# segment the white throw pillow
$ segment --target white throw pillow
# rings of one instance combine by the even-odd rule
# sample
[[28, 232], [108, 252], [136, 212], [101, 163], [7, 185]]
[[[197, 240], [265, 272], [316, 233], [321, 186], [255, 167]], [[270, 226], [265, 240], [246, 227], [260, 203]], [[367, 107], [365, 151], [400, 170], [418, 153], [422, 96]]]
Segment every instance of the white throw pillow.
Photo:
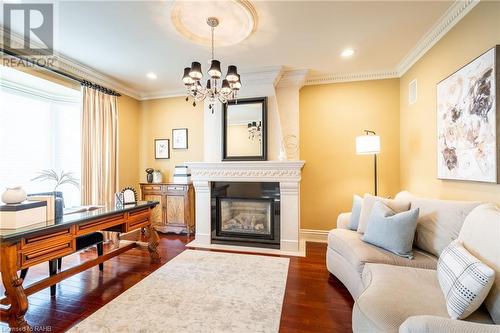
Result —
[[410, 201], [401, 200], [389, 199], [381, 197], [365, 194], [363, 200], [358, 226], [357, 232], [364, 233], [366, 230], [373, 206], [375, 202], [380, 201], [390, 208], [396, 213], [400, 213], [404, 211], [408, 211], [410, 207]]
[[492, 269], [483, 263], [467, 251], [457, 239], [446, 247], [442, 252], [437, 265], [437, 277], [446, 301], [447, 309], [448, 313], [452, 319], [464, 319], [478, 309], [488, 294], [494, 281], [495, 273]]

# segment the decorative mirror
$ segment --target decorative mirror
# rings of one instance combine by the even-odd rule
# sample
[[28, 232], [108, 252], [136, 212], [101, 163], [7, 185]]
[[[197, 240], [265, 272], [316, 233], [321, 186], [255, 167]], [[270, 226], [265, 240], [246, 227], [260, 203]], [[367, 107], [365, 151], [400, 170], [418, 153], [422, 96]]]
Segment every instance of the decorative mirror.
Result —
[[223, 105], [222, 122], [222, 159], [225, 161], [235, 160], [246, 161], [267, 160], [267, 97], [262, 98], [240, 99], [236, 101], [230, 101]]

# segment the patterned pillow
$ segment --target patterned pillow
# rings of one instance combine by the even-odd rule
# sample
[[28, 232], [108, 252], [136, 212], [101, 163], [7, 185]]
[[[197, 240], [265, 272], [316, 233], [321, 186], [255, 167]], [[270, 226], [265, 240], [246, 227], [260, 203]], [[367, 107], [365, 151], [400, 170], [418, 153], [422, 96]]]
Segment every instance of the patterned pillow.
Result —
[[463, 247], [459, 241], [455, 240], [446, 247], [441, 254], [438, 261], [437, 270], [438, 280], [445, 298], [448, 313], [452, 319], [463, 319], [470, 315], [482, 304], [488, 293], [494, 281], [495, 272], [472, 255]]

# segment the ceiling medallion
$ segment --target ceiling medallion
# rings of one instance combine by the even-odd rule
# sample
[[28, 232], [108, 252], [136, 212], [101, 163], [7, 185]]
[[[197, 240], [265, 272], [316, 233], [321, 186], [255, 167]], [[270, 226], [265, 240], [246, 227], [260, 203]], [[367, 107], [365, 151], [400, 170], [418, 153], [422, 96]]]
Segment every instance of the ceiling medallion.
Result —
[[[203, 77], [201, 65], [199, 62], [192, 62], [191, 67], [184, 68], [184, 73], [182, 79], [187, 91], [186, 102], [191, 96], [193, 99], [193, 107], [196, 106], [196, 102], [205, 100], [207, 97], [209, 102], [209, 109], [214, 113], [214, 106], [217, 100], [225, 104], [229, 100], [236, 99], [241, 86], [240, 76], [237, 72], [237, 67], [233, 65], [228, 66], [226, 77], [222, 79], [221, 65], [219, 61], [214, 59], [214, 30], [219, 24], [219, 20], [214, 17], [209, 17], [205, 20], [211, 30], [211, 65], [208, 71], [209, 78], [207, 80], [205, 88], [200, 82]], [[219, 88], [219, 82], [221, 82], [221, 86]]]
[[257, 13], [249, 0], [220, 0], [218, 1], [175, 1], [171, 8], [171, 21], [176, 31], [183, 37], [192, 42], [202, 45], [209, 46], [212, 42], [209, 30], [206, 29], [205, 21], [207, 17], [217, 17], [220, 23], [217, 29], [217, 34], [214, 41], [218, 47], [230, 46], [240, 43], [251, 35], [255, 30], [257, 26]]

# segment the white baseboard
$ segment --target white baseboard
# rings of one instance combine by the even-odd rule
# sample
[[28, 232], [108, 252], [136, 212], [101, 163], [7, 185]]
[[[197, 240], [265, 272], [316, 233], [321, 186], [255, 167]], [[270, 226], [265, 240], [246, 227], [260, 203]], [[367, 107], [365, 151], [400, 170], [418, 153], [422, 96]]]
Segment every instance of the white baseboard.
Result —
[[301, 242], [303, 241], [318, 242], [327, 243], [328, 234], [329, 230], [325, 230], [305, 229], [300, 229], [300, 238]]

